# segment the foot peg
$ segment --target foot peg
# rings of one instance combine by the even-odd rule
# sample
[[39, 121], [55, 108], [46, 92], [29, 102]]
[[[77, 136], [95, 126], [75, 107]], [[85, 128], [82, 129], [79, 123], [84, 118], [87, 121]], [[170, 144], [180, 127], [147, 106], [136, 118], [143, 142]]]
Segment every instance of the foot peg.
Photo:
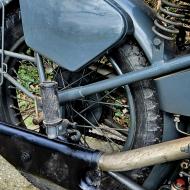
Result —
[[78, 142], [79, 141], [81, 136], [79, 131], [77, 130], [76, 129], [76, 123], [72, 123], [70, 122], [66, 119], [62, 119], [61, 114], [61, 109], [59, 104], [58, 95], [58, 84], [55, 82], [44, 82], [40, 85], [41, 89], [42, 102], [43, 116], [43, 123], [46, 129], [46, 133], [47, 133], [49, 139], [55, 139], [60, 136], [64, 136], [64, 138], [66, 138], [70, 141], [74, 142]]

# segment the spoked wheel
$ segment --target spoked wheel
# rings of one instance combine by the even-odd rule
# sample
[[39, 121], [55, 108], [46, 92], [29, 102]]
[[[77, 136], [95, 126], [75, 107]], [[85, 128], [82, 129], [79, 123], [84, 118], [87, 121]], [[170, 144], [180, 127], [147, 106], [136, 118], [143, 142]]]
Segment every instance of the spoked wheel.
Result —
[[[129, 107], [127, 102], [126, 91], [125, 87], [119, 87], [121, 88], [114, 89], [100, 93], [95, 94], [70, 102], [66, 103], [63, 108], [64, 112], [66, 118], [73, 122], [77, 123], [78, 130], [81, 132], [82, 136], [80, 143], [86, 146], [91, 148], [109, 152], [118, 151], [122, 150], [127, 138], [130, 122], [130, 113]], [[59, 85], [58, 85], [61, 90], [81, 86], [109, 78], [117, 75], [117, 73], [110, 62], [105, 60], [105, 58], [100, 61], [78, 72], [73, 73], [60, 68], [57, 69], [56, 75], [56, 79]]]
[[[77, 128], [81, 134], [80, 145], [107, 152], [111, 152], [124, 151], [129, 149], [141, 147], [156, 143], [160, 141], [162, 132], [158, 105], [155, 90], [151, 81], [142, 81], [130, 86], [124, 86], [88, 96], [70, 102], [66, 102], [62, 107], [62, 116], [73, 122], [77, 122]], [[47, 79], [57, 81], [60, 90], [81, 86], [106, 79], [115, 77], [117, 75], [139, 69], [147, 66], [146, 60], [136, 44], [130, 43], [122, 47], [117, 51], [114, 60], [104, 57], [97, 62], [89, 65], [77, 72], [70, 72], [60, 67], [47, 59], [43, 58]], [[2, 114], [1, 120], [23, 127], [40, 132], [43, 128], [43, 124], [35, 125], [33, 121], [36, 116], [35, 102], [6, 80], [1, 88], [1, 105], [0, 110]], [[34, 64], [16, 59], [7, 59], [8, 69], [9, 74], [13, 77], [26, 88], [38, 96], [40, 96], [39, 85], [39, 78], [37, 70]], [[9, 50], [12, 46], [14, 51], [27, 54], [34, 54], [26, 45], [22, 39], [22, 29], [19, 22], [16, 28], [14, 25], [9, 28], [9, 33], [18, 33], [12, 38], [12, 45], [9, 41], [7, 48]], [[126, 173], [140, 183], [144, 181], [151, 171], [150, 167]], [[126, 189], [106, 175], [102, 180], [102, 189]]]

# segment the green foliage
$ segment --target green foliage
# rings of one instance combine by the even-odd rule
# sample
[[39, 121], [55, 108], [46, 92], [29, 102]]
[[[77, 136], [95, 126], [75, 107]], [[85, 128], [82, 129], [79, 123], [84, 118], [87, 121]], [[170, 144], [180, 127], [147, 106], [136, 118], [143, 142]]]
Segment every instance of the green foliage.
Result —
[[30, 91], [34, 92], [35, 94], [39, 94], [39, 88], [38, 86], [40, 82], [39, 79], [37, 68], [31, 64], [25, 61], [23, 61], [19, 67], [18, 72], [18, 79], [21, 84]]

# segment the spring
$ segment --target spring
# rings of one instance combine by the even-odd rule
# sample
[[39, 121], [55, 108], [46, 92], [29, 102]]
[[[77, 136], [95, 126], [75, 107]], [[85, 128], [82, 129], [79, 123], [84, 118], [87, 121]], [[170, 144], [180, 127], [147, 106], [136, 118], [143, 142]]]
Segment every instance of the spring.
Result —
[[161, 4], [156, 16], [157, 17], [155, 21], [154, 20], [153, 32], [160, 37], [166, 40], [175, 40], [181, 29], [185, 30], [186, 31], [190, 31], [190, 0], [173, 0], [173, 2], [170, 1], [172, 0], [161, 0]]

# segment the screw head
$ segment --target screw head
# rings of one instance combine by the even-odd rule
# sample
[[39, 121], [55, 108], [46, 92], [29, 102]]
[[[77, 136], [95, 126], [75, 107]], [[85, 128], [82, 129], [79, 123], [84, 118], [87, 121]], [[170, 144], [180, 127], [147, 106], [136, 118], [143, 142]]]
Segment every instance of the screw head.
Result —
[[153, 43], [155, 46], [158, 46], [162, 43], [160, 39], [158, 38], [154, 38]]

